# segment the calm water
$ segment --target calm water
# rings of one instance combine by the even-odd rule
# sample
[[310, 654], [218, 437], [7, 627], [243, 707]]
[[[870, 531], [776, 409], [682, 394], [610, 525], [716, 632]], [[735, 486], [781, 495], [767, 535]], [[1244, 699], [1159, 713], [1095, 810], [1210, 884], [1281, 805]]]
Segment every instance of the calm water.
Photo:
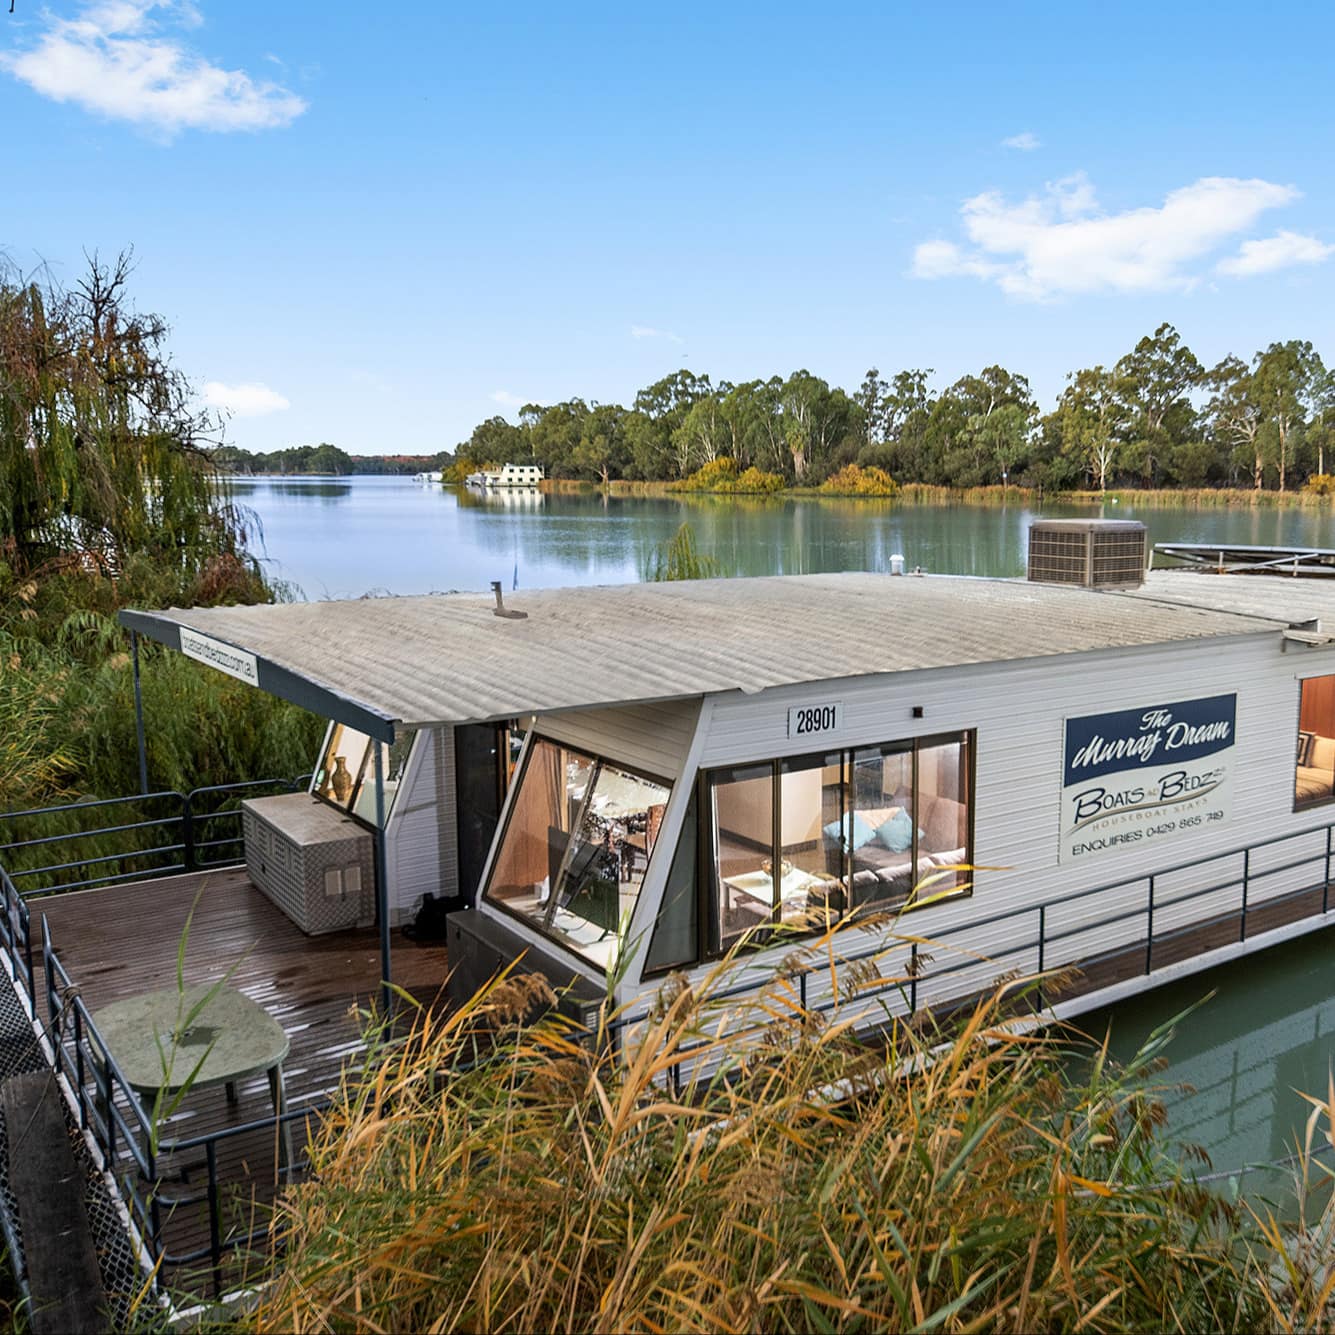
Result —
[[[1325, 1097], [1335, 1051], [1335, 930], [1326, 930], [1158, 989], [1109, 1009], [1078, 1018], [1075, 1025], [1099, 1040], [1111, 1029], [1111, 1051], [1119, 1060], [1129, 1060], [1155, 1028], [1195, 1007], [1178, 1025], [1168, 1051], [1169, 1067], [1157, 1080], [1189, 1086], [1191, 1092], [1169, 1088], [1165, 1095], [1169, 1132], [1180, 1141], [1206, 1147], [1216, 1170], [1234, 1171], [1245, 1166], [1272, 1163], [1294, 1153], [1311, 1107], [1300, 1094]], [[1248, 1188], [1279, 1189], [1283, 1178], [1264, 1174], [1247, 1182]], [[1324, 1139], [1324, 1122], [1314, 1143], [1320, 1147]]]
[[[1038, 511], [1027, 507], [901, 506], [888, 502], [834, 500], [730, 501], [719, 498], [612, 498], [523, 494], [482, 501], [408, 478], [360, 477], [347, 479], [239, 480], [233, 485], [237, 501], [252, 510], [260, 522], [269, 571], [299, 587], [307, 598], [358, 596], [369, 591], [404, 593], [487, 588], [491, 579], [522, 588], [635, 581], [654, 550], [689, 519], [701, 550], [719, 559], [726, 574], [751, 575], [887, 569], [894, 552], [933, 573], [1015, 576], [1024, 573], [1027, 528], [1034, 517], [1097, 516], [1099, 507], [1046, 504]], [[1335, 524], [1329, 516], [1296, 510], [1145, 510], [1107, 506], [1108, 516], [1143, 519], [1153, 541], [1221, 541], [1256, 544], [1335, 545]]]
[[[635, 581], [651, 553], [689, 519], [701, 550], [719, 559], [726, 574], [750, 575], [887, 569], [893, 552], [933, 573], [1015, 576], [1024, 572], [1027, 528], [1032, 518], [1098, 514], [1098, 507], [920, 507], [878, 502], [799, 500], [755, 502], [703, 498], [603, 499], [596, 496], [522, 496], [482, 501], [403, 478], [239, 480], [234, 493], [260, 521], [269, 571], [313, 598], [485, 588], [493, 578], [519, 588]], [[1196, 1093], [1167, 1095], [1171, 1131], [1181, 1138], [1207, 1146], [1217, 1168], [1230, 1170], [1290, 1154], [1308, 1111], [1297, 1091], [1321, 1092], [1335, 1048], [1335, 932], [1325, 932], [1166, 988], [1081, 1021], [1081, 1028], [1100, 1035], [1112, 1024], [1114, 1052], [1129, 1057], [1152, 1029], [1214, 991], [1216, 995], [1185, 1021], [1170, 1049], [1171, 1065], [1163, 1080], [1192, 1085]], [[1106, 509], [1110, 517], [1143, 519], [1153, 540], [1335, 546], [1335, 525], [1330, 516], [1295, 510], [1144, 510], [1122, 505]]]

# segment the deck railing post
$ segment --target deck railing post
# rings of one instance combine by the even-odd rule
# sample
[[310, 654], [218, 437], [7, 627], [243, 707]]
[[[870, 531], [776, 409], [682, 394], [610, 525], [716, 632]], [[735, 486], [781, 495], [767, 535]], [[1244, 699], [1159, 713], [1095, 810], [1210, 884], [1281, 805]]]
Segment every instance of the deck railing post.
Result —
[[1239, 941], [1245, 941], [1247, 937], [1247, 923], [1250, 868], [1250, 848], [1243, 848], [1243, 865], [1242, 894]]
[[916, 941], [911, 944], [910, 969], [910, 1014], [916, 1014], [917, 1008], [918, 966], [918, 945]]
[[1145, 972], [1148, 976], [1152, 971], [1152, 958], [1154, 935], [1155, 881], [1154, 875], [1149, 875], [1148, 880], [1147, 923], [1147, 932]]
[[[1039, 921], [1038, 950], [1037, 971], [1041, 976], [1045, 968], [1046, 904], [1039, 904]], [[1042, 1010], [1044, 1003], [1044, 990], [1041, 977], [1037, 985], [1036, 998], [1038, 1009]]]
[[195, 871], [195, 845], [193, 811], [193, 791], [182, 796], [181, 820], [182, 824], [182, 859], [186, 872]]
[[130, 635], [131, 641], [133, 672], [133, 692], [135, 709], [138, 761], [141, 795], [147, 795], [149, 791], [147, 773], [145, 730], [141, 690], [139, 644], [137, 631], [131, 630]]
[[222, 1276], [221, 1271], [222, 1243], [218, 1186], [216, 1141], [210, 1138], [206, 1145], [210, 1246], [215, 1297], [222, 1297]]
[[1325, 832], [1325, 872], [1323, 882], [1323, 891], [1322, 910], [1324, 916], [1328, 911], [1329, 890], [1331, 875], [1332, 840], [1332, 825], [1327, 825]]

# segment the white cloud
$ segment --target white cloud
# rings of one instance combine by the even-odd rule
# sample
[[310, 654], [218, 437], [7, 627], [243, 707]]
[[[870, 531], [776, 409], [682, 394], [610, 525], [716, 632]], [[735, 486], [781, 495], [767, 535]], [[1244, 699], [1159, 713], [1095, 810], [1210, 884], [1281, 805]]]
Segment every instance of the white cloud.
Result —
[[233, 416], [243, 418], [263, 416], [288, 409], [291, 405], [286, 398], [263, 383], [251, 382], [230, 385], [216, 381], [208, 381], [204, 386], [203, 402], [206, 406], [226, 412]]
[[[960, 211], [971, 250], [941, 239], [922, 243], [915, 249], [911, 275], [926, 279], [962, 276], [993, 282], [1016, 299], [1040, 301], [1077, 293], [1187, 290], [1199, 283], [1202, 273], [1192, 264], [1251, 226], [1264, 211], [1290, 203], [1300, 197], [1296, 188], [1256, 179], [1204, 178], [1169, 193], [1161, 206], [1106, 213], [1099, 208], [1093, 186], [1082, 172], [1046, 186], [1044, 192], [1011, 204], [997, 191], [987, 191], [965, 201]], [[1251, 264], [1245, 248], [1235, 263]]]
[[58, 102], [70, 102], [106, 117], [129, 122], [168, 139], [185, 129], [216, 131], [254, 130], [286, 126], [307, 108], [304, 100], [279, 84], [253, 79], [242, 70], [226, 70], [191, 50], [174, 34], [164, 31], [169, 25], [181, 30], [196, 27], [203, 20], [188, 0], [105, 0], [85, 6], [74, 19], [62, 19], [42, 10], [45, 28], [32, 46], [0, 55], [0, 66], [39, 94]]
[[1000, 142], [1003, 148], [1028, 152], [1038, 149], [1041, 145], [1041, 141], [1032, 132], [1027, 131], [1005, 138]]
[[1216, 267], [1219, 273], [1237, 277], [1245, 277], [1268, 273], [1294, 265], [1321, 263], [1335, 252], [1335, 245], [1324, 244], [1316, 238], [1284, 230], [1271, 237], [1243, 242], [1237, 255], [1222, 260]]
[[638, 325], [632, 325], [630, 331], [631, 335], [635, 340], [661, 338], [679, 344], [685, 341], [679, 336], [672, 332], [651, 327]]

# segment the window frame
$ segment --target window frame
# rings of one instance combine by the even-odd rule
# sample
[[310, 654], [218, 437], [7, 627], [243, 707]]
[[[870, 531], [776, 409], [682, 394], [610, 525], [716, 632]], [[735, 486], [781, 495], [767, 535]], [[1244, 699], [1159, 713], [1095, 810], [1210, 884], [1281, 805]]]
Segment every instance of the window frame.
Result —
[[[1332, 789], [1330, 793], [1301, 801], [1298, 796], [1297, 783], [1299, 766], [1295, 754], [1294, 773], [1292, 790], [1293, 800], [1292, 811], [1296, 814], [1335, 805], [1335, 770], [1332, 770]], [[1309, 682], [1329, 680], [1335, 681], [1335, 673], [1313, 673], [1312, 675], [1298, 678], [1299, 695], [1295, 733], [1295, 743], [1299, 741], [1303, 732], [1303, 697]]]
[[[664, 787], [669, 803], [678, 781], [654, 773], [612, 756], [595, 752], [530, 729], [526, 737], [521, 760], [512, 774], [498, 830], [485, 871], [484, 883], [479, 887], [477, 903], [484, 902], [493, 910], [518, 923], [526, 925], [545, 941], [550, 942], [574, 958], [585, 968], [598, 970], [598, 964], [583, 954], [564, 936], [549, 930], [548, 925], [517, 910], [491, 895], [491, 886], [502, 849], [509, 832], [517, 801], [539, 743], [545, 742], [591, 761], [593, 768], [581, 809], [585, 810], [601, 766], [609, 765], [631, 776]], [[660, 837], [649, 850], [640, 886], [641, 894], [662, 842]]]
[[[901, 749], [910, 752], [914, 808], [909, 864], [916, 878], [920, 842], [917, 803], [920, 787], [919, 759], [922, 749], [957, 743], [966, 751], [964, 770], [966, 837], [964, 864], [973, 864], [975, 843], [977, 728], [962, 728], [940, 733], [848, 744], [822, 751], [805, 752], [751, 761], [737, 761], [698, 771], [699, 799], [697, 841], [699, 920], [699, 947], [694, 965], [677, 965], [678, 969], [698, 966], [702, 962], [724, 958], [732, 948], [752, 952], [811, 937], [831, 929], [819, 923], [803, 928], [776, 921], [725, 950], [722, 946], [720, 877], [713, 816], [713, 777], [718, 774], [770, 764], [773, 806], [770, 855], [773, 866], [782, 865], [782, 785], [783, 765], [839, 752], [846, 785], [851, 788], [856, 753], [879, 747]], [[862, 908], [851, 905], [854, 852], [849, 842], [843, 840], [841, 879], [848, 902], [832, 926], [835, 931], [857, 924]], [[932, 895], [927, 902], [913, 902], [912, 897], [886, 907], [897, 914], [922, 911], [949, 901], [972, 898], [975, 882], [971, 876], [966, 885]], [[845, 818], [858, 810], [855, 799], [845, 806]], [[671, 970], [657, 970], [642, 977], [655, 977]]]

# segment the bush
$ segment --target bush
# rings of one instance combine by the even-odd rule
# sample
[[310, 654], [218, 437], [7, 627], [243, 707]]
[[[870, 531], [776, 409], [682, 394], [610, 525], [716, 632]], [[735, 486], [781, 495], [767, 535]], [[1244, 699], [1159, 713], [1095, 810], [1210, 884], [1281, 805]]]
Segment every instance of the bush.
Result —
[[1335, 495], [1335, 475], [1322, 473], [1313, 475], [1307, 480], [1304, 490], [1310, 494], [1321, 496], [1330, 496]]
[[874, 466], [862, 467], [856, 464], [848, 464], [830, 477], [820, 486], [819, 491], [824, 494], [837, 495], [881, 497], [895, 496], [899, 489], [898, 484], [881, 468]]
[[678, 485], [680, 490], [698, 492], [756, 495], [774, 494], [785, 489], [785, 480], [781, 475], [762, 471], [752, 465], [739, 474], [737, 462], [729, 457], [721, 456], [704, 465]]

